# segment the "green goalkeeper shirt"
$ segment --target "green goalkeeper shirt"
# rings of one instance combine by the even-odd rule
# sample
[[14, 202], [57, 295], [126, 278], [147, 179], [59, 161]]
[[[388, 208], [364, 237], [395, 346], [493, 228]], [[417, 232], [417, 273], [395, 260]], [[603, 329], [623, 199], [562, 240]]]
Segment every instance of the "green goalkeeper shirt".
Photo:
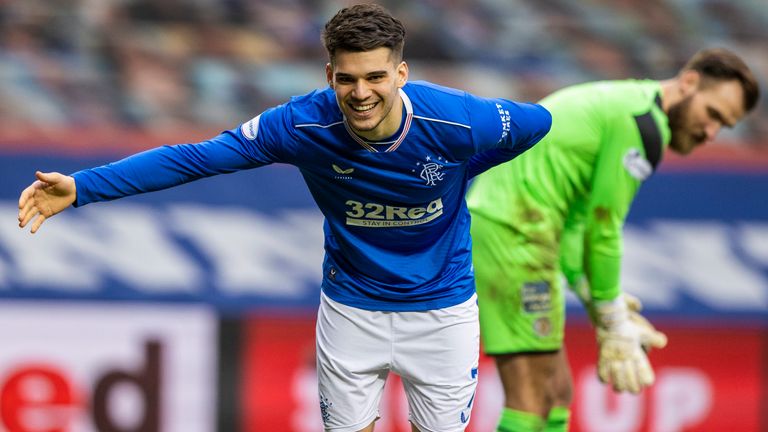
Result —
[[671, 135], [666, 114], [661, 109], [660, 82], [648, 80], [624, 80], [586, 83], [562, 89], [543, 99], [540, 103], [551, 112], [553, 120], [551, 130], [537, 146], [513, 160], [483, 173], [474, 182], [467, 196], [470, 211], [496, 221], [514, 230], [516, 225], [522, 225], [513, 210], [516, 202], [534, 203], [538, 212], [560, 236], [560, 266], [572, 287], [583, 275], [588, 278], [592, 298], [596, 300], [612, 300], [620, 294], [620, 270], [623, 247], [622, 229], [627, 213], [642, 181], [650, 176], [660, 161]]

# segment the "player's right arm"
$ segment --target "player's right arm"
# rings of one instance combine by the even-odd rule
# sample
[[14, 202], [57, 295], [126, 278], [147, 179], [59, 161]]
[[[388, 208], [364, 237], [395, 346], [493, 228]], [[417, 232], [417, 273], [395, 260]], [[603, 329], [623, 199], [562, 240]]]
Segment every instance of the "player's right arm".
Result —
[[19, 225], [22, 229], [34, 218], [30, 232], [35, 233], [46, 220], [70, 206], [78, 207], [93, 202], [113, 200], [128, 196], [169, 188], [204, 177], [259, 166], [239, 149], [238, 140], [228, 131], [213, 139], [195, 144], [183, 144], [161, 147], [138, 153], [116, 162], [76, 172], [70, 176], [54, 173], [37, 173], [37, 180], [23, 191], [19, 199]]
[[258, 136], [248, 137], [244, 131], [244, 126], [226, 131], [214, 138], [199, 143], [164, 146], [138, 153], [116, 162], [80, 171], [68, 176], [57, 173], [37, 173], [37, 180], [22, 192], [19, 199], [19, 227], [24, 228], [32, 219], [31, 233], [36, 232], [47, 219], [70, 206], [78, 207], [93, 202], [113, 200], [128, 196], [165, 189], [206, 177], [262, 166], [283, 160], [287, 146], [280, 146], [291, 141], [285, 125], [289, 121], [288, 108], [281, 106], [262, 113]]
[[77, 207], [94, 202], [108, 201], [139, 194], [166, 189], [206, 177], [238, 171], [263, 165], [269, 161], [260, 161], [256, 156], [251, 154], [249, 146], [237, 137], [235, 130], [229, 130], [212, 139], [192, 144], [167, 145], [138, 153], [116, 162], [76, 172], [72, 175], [77, 185], [77, 196], [73, 205]]

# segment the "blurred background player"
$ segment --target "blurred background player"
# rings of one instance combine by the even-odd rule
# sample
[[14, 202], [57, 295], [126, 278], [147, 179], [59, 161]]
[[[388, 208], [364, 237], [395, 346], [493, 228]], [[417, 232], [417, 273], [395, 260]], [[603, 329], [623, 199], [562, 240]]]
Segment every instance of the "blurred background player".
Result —
[[486, 169], [493, 163], [508, 160], [530, 148], [550, 129], [551, 117], [540, 105], [485, 98], [425, 82], [408, 83], [408, 65], [401, 59], [406, 29], [379, 5], [359, 5], [341, 9], [325, 26], [322, 39], [330, 60], [325, 69], [328, 86], [266, 111], [240, 126], [202, 143], [159, 147], [104, 166], [77, 172], [71, 176], [37, 172], [37, 181], [23, 191], [19, 200], [19, 224], [36, 232], [45, 220], [67, 208], [168, 188], [209, 176], [280, 163], [298, 166], [325, 220], [325, 252], [321, 299], [317, 322], [317, 362], [321, 413], [326, 430], [343, 431], [373, 430], [384, 385], [390, 370], [402, 377], [414, 431], [463, 431], [468, 425], [476, 386], [479, 351], [478, 316], [472, 269], [468, 211], [464, 202], [469, 166]]
[[493, 356], [503, 384], [505, 404], [498, 426], [498, 431], [567, 431], [572, 384], [564, 346], [565, 300], [561, 279], [562, 273], [585, 304], [596, 329], [599, 348], [598, 371], [601, 381], [611, 383], [615, 391], [637, 393], [654, 382], [654, 375], [644, 348], [663, 347], [667, 339], [636, 314], [640, 305], [623, 297], [619, 279], [623, 244], [622, 230], [630, 205], [642, 182], [657, 169], [666, 148], [683, 155], [714, 139], [721, 129], [734, 127], [757, 103], [760, 89], [751, 71], [739, 57], [725, 49], [705, 49], [694, 55], [673, 79], [663, 81], [645, 80], [605, 81], [576, 85], [556, 92], [540, 101], [553, 115], [552, 131], [529, 153], [480, 175], [470, 189], [467, 200], [472, 216], [473, 252], [480, 309], [481, 333], [485, 353]]

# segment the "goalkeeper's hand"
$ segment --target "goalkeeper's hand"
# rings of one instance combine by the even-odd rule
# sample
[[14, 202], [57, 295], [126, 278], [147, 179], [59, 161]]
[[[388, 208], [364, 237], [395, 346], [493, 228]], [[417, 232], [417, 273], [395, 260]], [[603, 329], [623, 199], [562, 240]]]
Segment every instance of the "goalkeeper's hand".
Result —
[[641, 329], [640, 334], [640, 343], [646, 353], [650, 352], [652, 348], [664, 348], [667, 343], [667, 338], [665, 334], [657, 330], [645, 317], [641, 315], [642, 305], [640, 299], [628, 293], [622, 294], [628, 309], [629, 315], [629, 320], [631, 321]]
[[592, 306], [597, 333], [597, 341], [599, 346], [598, 375], [602, 382], [612, 384], [614, 390], [618, 392], [628, 391], [636, 394], [654, 382], [655, 376], [646, 353], [651, 348], [663, 348], [667, 342], [666, 336], [657, 330], [643, 317], [638, 312], [641, 306], [638, 299], [625, 294], [612, 301], [602, 302], [595, 302]]
[[[662, 333], [657, 331], [649, 321], [641, 315], [642, 305], [640, 299], [635, 296], [625, 292], [621, 294], [619, 298], [623, 298], [627, 307], [629, 319], [644, 330], [641, 334], [641, 338], [640, 342], [643, 348], [646, 352], [650, 352], [651, 348], [656, 347], [660, 348], [666, 345], [666, 336]], [[583, 276], [575, 285], [567, 284], [568, 288], [577, 296], [585, 308], [593, 325], [598, 326], [598, 317], [592, 300], [588, 280]], [[660, 342], [663, 338], [664, 343]], [[656, 346], [660, 343], [662, 346]]]

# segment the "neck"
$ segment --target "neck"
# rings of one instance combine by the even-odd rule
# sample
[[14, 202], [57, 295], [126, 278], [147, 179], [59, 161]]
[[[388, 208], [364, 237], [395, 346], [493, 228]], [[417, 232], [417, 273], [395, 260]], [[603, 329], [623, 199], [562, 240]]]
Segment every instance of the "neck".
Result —
[[683, 92], [680, 86], [677, 78], [661, 81], [661, 90], [662, 108], [664, 112], [668, 114], [670, 108], [680, 102], [683, 98]]

